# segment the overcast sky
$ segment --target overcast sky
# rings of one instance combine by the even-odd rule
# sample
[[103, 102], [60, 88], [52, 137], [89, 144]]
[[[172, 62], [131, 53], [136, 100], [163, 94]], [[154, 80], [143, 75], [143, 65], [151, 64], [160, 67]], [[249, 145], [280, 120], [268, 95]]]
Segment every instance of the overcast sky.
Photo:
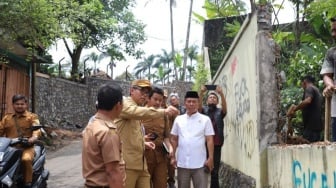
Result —
[[[169, 6], [169, 0], [137, 0], [138, 3], [134, 10], [134, 13], [137, 19], [141, 20], [146, 25], [145, 32], [148, 38], [148, 39], [144, 44], [140, 46], [146, 53], [145, 57], [146, 57], [152, 54], [161, 54], [162, 49], [166, 49], [167, 53], [171, 51], [170, 38], [170, 29]], [[178, 0], [175, 7], [173, 8], [174, 20], [174, 34], [175, 50], [180, 51], [184, 48], [187, 29], [188, 15], [190, 0]], [[190, 35], [189, 46], [194, 44], [200, 47], [202, 44], [203, 30], [203, 26], [192, 21], [191, 26], [191, 31]], [[128, 70], [130, 73], [139, 61], [132, 58], [127, 58], [127, 60], [122, 62], [117, 62], [113, 72], [114, 77], [119, 75], [125, 72], [127, 66], [129, 66]], [[285, 5], [286, 9], [280, 11], [278, 16], [281, 22], [288, 22], [294, 18], [294, 9], [287, 0], [285, 0]], [[63, 63], [70, 62], [70, 59], [62, 44], [56, 49], [55, 47], [50, 50], [50, 52], [53, 56], [55, 62], [58, 62], [61, 58], [65, 57]], [[202, 0], [194, 0], [193, 11], [204, 16], [206, 11], [202, 8], [204, 1]], [[106, 72], [106, 68], [109, 61], [108, 57], [99, 64], [100, 69]], [[86, 54], [90, 54], [93, 50], [84, 50], [82, 56], [83, 58]], [[277, 0], [280, 4], [283, 0]], [[245, 0], [248, 4], [250, 0]], [[93, 68], [93, 63], [91, 65]]]

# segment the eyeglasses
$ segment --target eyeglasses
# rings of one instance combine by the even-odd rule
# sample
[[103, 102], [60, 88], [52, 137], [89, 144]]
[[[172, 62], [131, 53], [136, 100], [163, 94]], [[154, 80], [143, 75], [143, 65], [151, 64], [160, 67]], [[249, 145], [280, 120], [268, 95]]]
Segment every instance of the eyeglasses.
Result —
[[146, 88], [144, 88], [137, 86], [133, 86], [133, 88], [139, 90], [140, 91], [142, 95], [144, 95], [148, 96], [150, 91]]

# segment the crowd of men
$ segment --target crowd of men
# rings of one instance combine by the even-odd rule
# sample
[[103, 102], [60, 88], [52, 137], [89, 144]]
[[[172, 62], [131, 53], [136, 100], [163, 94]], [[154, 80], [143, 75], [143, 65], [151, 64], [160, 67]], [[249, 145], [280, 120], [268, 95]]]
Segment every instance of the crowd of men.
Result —
[[[211, 172], [210, 188], [219, 188], [218, 173], [222, 147], [224, 143], [224, 118], [227, 112], [226, 100], [221, 87], [215, 85], [212, 89], [202, 86], [200, 91], [186, 91], [184, 98], [184, 105], [179, 104], [180, 99], [178, 93], [173, 93], [169, 96], [162, 88], [155, 87], [147, 80], [134, 80], [130, 86], [130, 97], [123, 97], [121, 86], [114, 84], [107, 84], [100, 87], [97, 95], [96, 114], [92, 116], [83, 132], [82, 167], [86, 188], [156, 188], [175, 187], [175, 169], [177, 173], [177, 185], [181, 188], [189, 188], [192, 181], [194, 188], [203, 188], [208, 186], [208, 177]], [[292, 116], [298, 110], [302, 110], [304, 126], [303, 137], [311, 142], [320, 141], [322, 128], [321, 111], [322, 95], [314, 84], [314, 78], [308, 75], [301, 79], [304, 91], [302, 101], [297, 105], [293, 105], [288, 112], [287, 116]], [[12, 138], [19, 137], [27, 137], [29, 143], [33, 144], [41, 135], [40, 130], [34, 130], [30, 128], [40, 124], [37, 115], [28, 111], [28, 101], [26, 97], [18, 94], [13, 96], [12, 101], [14, 112], [4, 116], [0, 125], [0, 135]], [[328, 49], [321, 71], [325, 87], [322, 94], [327, 97], [332, 97], [331, 111], [332, 123], [332, 139], [336, 142], [336, 83], [335, 79], [336, 71], [336, 47]], [[25, 187], [30, 188], [32, 180], [32, 161], [34, 157], [34, 149], [32, 145], [22, 149], [23, 172]], [[336, 40], [336, 18], [331, 18], [331, 25], [332, 37]], [[203, 106], [203, 99], [206, 93], [206, 99]]]
[[[180, 105], [179, 95], [175, 93], [168, 95], [162, 88], [154, 86], [147, 80], [136, 80], [131, 83], [129, 97], [123, 97], [120, 86], [113, 84], [101, 85], [97, 95], [97, 112], [90, 120], [83, 132], [83, 146], [82, 153], [83, 175], [85, 179], [85, 187], [89, 188], [98, 187], [154, 188], [179, 187], [189, 187], [192, 181], [194, 188], [203, 188], [208, 186], [208, 177], [211, 172], [211, 188], [219, 187], [218, 178], [218, 171], [222, 146], [224, 141], [223, 132], [224, 123], [223, 119], [226, 113], [226, 102], [221, 88], [217, 86], [214, 91], [209, 92], [203, 87], [199, 93], [195, 91], [186, 91], [184, 98], [184, 105]], [[208, 93], [206, 103], [203, 107], [202, 102], [205, 91]], [[175, 183], [175, 171], [177, 171], [177, 178]], [[216, 107], [221, 100], [221, 107]]]

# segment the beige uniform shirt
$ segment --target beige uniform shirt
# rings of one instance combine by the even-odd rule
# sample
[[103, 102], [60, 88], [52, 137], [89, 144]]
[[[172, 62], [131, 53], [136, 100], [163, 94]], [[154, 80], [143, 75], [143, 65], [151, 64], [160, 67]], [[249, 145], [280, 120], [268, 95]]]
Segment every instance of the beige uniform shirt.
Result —
[[122, 144], [123, 149], [124, 159], [126, 163], [126, 169], [143, 170], [147, 169], [147, 166], [144, 154], [144, 148], [145, 150], [144, 141], [144, 131], [140, 123], [140, 120], [144, 120], [148, 119], [159, 118], [164, 116], [164, 109], [158, 109], [138, 106], [132, 99], [131, 97], [126, 97], [123, 102], [123, 108], [121, 113], [119, 117], [114, 121], [117, 126], [118, 132], [122, 141], [123, 145]]
[[145, 129], [145, 133], [147, 134], [151, 133], [155, 133], [159, 136], [153, 141], [155, 144], [155, 150], [151, 150], [149, 149], [145, 150], [146, 158], [148, 163], [151, 163], [165, 161], [167, 156], [163, 149], [163, 142], [165, 138], [169, 138], [170, 133], [170, 129], [169, 125], [168, 118], [160, 117], [162, 118], [160, 118], [145, 120], [141, 122]]
[[102, 115], [96, 114], [90, 121], [87, 126], [83, 132], [83, 138], [82, 161], [82, 170], [83, 176], [86, 180], [85, 184], [89, 186], [108, 186], [108, 182], [105, 169], [105, 164], [112, 162], [119, 161], [120, 167], [124, 174], [124, 183], [126, 178], [125, 167], [125, 163], [123, 159], [122, 152], [121, 142], [116, 130], [116, 126], [113, 122]]
[[6, 114], [3, 118], [0, 125], [0, 136], [4, 136], [10, 138], [14, 138], [21, 137], [28, 138], [34, 135], [34, 136], [38, 137], [41, 135], [41, 131], [39, 130], [32, 131], [31, 127], [35, 125], [39, 125], [40, 123], [37, 115], [33, 113], [26, 111], [21, 115], [23, 116], [18, 116], [15, 114]]

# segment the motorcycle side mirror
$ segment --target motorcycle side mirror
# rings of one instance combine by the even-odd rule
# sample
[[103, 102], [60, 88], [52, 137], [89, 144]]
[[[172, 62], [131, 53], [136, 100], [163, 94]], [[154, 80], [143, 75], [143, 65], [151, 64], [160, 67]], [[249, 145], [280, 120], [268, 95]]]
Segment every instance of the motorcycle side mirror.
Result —
[[35, 125], [31, 127], [31, 130], [34, 131], [40, 129], [43, 137], [47, 137], [48, 134], [47, 133], [44, 129], [44, 126], [42, 125]]

